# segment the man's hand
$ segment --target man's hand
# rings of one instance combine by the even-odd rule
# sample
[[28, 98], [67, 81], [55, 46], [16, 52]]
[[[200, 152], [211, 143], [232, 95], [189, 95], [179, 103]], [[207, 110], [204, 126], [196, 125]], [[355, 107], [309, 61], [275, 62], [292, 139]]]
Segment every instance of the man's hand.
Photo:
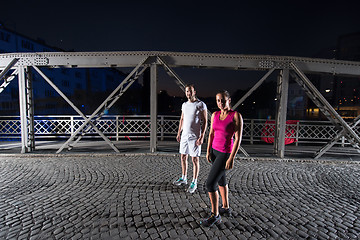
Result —
[[180, 144], [181, 136], [179, 133], [176, 137], [177, 142], [179, 142]]
[[203, 145], [204, 137], [199, 137], [201, 138], [197, 139], [196, 144], [198, 146], [200, 146], [202, 143]]

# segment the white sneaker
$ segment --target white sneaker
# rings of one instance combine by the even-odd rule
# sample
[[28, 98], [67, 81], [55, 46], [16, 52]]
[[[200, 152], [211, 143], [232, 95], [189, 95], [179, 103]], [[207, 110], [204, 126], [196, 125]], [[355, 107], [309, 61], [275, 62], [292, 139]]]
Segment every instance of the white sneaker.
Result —
[[174, 185], [179, 186], [183, 184], [187, 184], [187, 179], [184, 179], [180, 177], [179, 179], [173, 182]]
[[192, 182], [189, 187], [187, 191], [188, 192], [190, 193], [194, 193], [197, 188], [197, 184], [196, 184], [193, 182]]

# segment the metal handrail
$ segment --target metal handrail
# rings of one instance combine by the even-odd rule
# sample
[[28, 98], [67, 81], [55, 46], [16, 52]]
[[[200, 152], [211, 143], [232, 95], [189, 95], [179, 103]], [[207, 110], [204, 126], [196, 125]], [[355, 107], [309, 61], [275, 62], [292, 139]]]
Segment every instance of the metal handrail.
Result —
[[[104, 134], [112, 140], [127, 140], [146, 139], [150, 137], [150, 115], [105, 115], [100, 119], [93, 122]], [[46, 116], [34, 116], [35, 128], [35, 139], [64, 139], [69, 137], [85, 121], [81, 116], [73, 115], [50, 115]], [[318, 121], [300, 120], [297, 124], [289, 127], [295, 129], [286, 137], [296, 139], [296, 145], [300, 143], [315, 143], [322, 144], [330, 140], [336, 135], [337, 131], [334, 126], [330, 121]], [[271, 134], [267, 134], [265, 129], [266, 119], [244, 119], [243, 141], [252, 144], [262, 141], [262, 137], [271, 137]], [[21, 138], [21, 133], [20, 116], [0, 116], [0, 140], [17, 139]], [[178, 129], [178, 122], [181, 116], [158, 115], [158, 136], [161, 140], [168, 139], [175, 139]], [[83, 138], [99, 138], [99, 136], [94, 130], [90, 130]], [[347, 144], [343, 139], [338, 143], [343, 146]], [[354, 130], [360, 134], [360, 125]], [[271, 126], [271, 124], [266, 125]]]

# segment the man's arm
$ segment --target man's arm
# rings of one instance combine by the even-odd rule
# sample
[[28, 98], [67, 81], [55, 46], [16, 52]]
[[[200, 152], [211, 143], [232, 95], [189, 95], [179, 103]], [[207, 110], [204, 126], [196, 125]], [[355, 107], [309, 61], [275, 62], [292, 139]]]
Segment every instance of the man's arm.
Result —
[[208, 120], [207, 115], [207, 109], [206, 109], [202, 111], [200, 115], [201, 119], [203, 123], [201, 126], [201, 134], [199, 138], [196, 143], [198, 146], [202, 144], [204, 140], [205, 133], [207, 128], [207, 124]]
[[176, 138], [179, 143], [181, 138], [181, 134], [183, 123], [183, 114], [182, 112], [181, 117], [179, 123], [178, 133], [177, 134]]

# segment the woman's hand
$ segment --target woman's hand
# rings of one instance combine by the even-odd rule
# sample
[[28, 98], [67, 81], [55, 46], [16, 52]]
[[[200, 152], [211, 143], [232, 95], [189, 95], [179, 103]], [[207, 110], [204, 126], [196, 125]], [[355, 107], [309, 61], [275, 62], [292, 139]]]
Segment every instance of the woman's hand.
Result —
[[207, 151], [206, 158], [209, 163], [212, 163], [211, 159], [211, 155], [209, 151]]
[[232, 169], [234, 164], [234, 158], [229, 158], [226, 162], [225, 169], [228, 170]]

